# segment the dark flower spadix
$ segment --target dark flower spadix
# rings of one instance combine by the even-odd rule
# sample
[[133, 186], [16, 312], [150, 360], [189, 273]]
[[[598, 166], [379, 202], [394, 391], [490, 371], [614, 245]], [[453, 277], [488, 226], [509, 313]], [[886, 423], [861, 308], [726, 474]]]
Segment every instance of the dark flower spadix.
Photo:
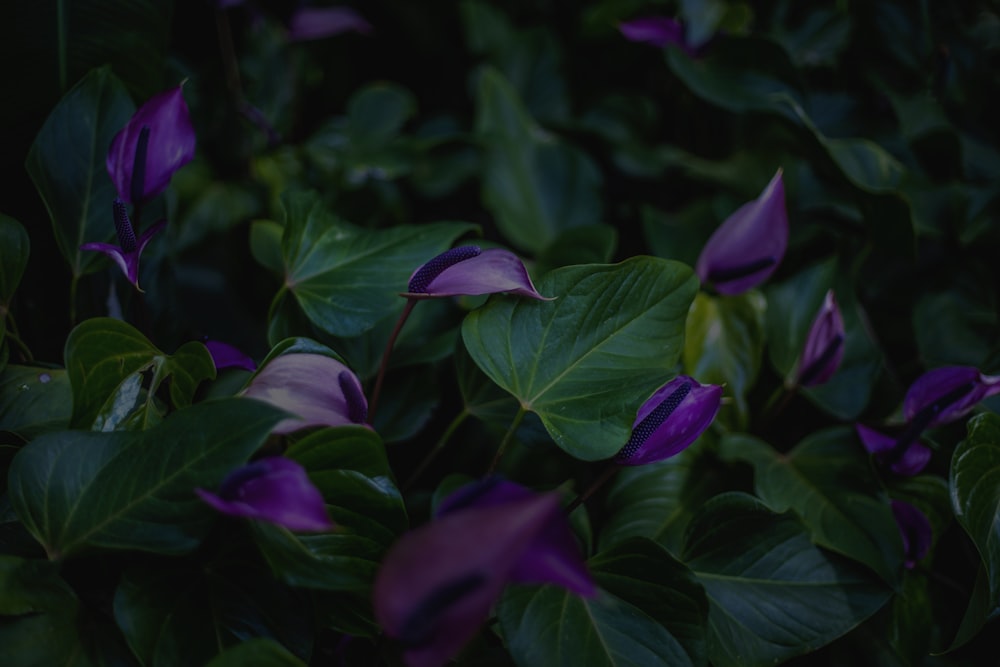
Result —
[[166, 188], [174, 172], [194, 158], [195, 149], [195, 135], [187, 106], [183, 98], [181, 85], [153, 97], [140, 107], [125, 126], [113, 138], [106, 160], [107, 170], [122, 200], [135, 204], [139, 204], [163, 192]]
[[332, 529], [334, 525], [329, 518], [321, 493], [310, 481], [304, 468], [296, 462], [282, 457], [270, 457], [260, 459], [235, 470], [224, 479], [216, 494], [199, 488], [194, 491], [202, 500], [218, 511], [228, 515], [266, 521], [296, 531], [318, 532]]
[[239, 368], [250, 371], [255, 371], [257, 367], [253, 359], [237, 348], [224, 342], [213, 340], [205, 340], [204, 343], [210, 354], [217, 370], [221, 370], [225, 368]]
[[100, 242], [90, 242], [79, 246], [83, 250], [91, 250], [100, 252], [111, 258], [120, 268], [128, 280], [137, 290], [142, 291], [138, 284], [139, 263], [142, 252], [153, 236], [164, 228], [167, 220], [160, 220], [149, 227], [137, 238], [131, 221], [128, 215], [125, 203], [119, 199], [115, 199], [113, 203], [113, 218], [119, 242], [117, 245]]
[[908, 426], [903, 429], [898, 436], [892, 436], [860, 424], [855, 424], [855, 430], [865, 449], [874, 456], [876, 461], [898, 475], [907, 476], [915, 475], [925, 468], [933, 452], [919, 440], [921, 429], [914, 429]]
[[968, 414], [979, 402], [988, 397], [1000, 393], [1000, 376], [986, 376], [973, 366], [947, 366], [928, 371], [919, 377], [910, 387], [904, 399], [903, 411], [905, 417], [909, 422], [918, 424], [921, 429], [934, 427], [951, 422]]
[[275, 357], [259, 370], [242, 392], [244, 396], [262, 400], [296, 415], [279, 423], [272, 431], [278, 434], [287, 434], [306, 427], [321, 426], [365, 425], [367, 418], [367, 402], [360, 382], [355, 374], [344, 364], [328, 356], [310, 353], [290, 353]]
[[892, 512], [899, 528], [903, 544], [904, 564], [906, 568], [913, 569], [918, 561], [925, 557], [930, 550], [932, 539], [932, 528], [926, 515], [910, 503], [893, 499], [891, 503]]
[[800, 358], [795, 376], [797, 386], [807, 387], [820, 385], [828, 381], [837, 370], [844, 356], [845, 344], [845, 331], [843, 318], [835, 298], [833, 290], [829, 290], [826, 294], [822, 305], [811, 326]]
[[420, 267], [411, 275], [405, 296], [412, 298], [425, 298], [464, 295], [470, 296], [497, 293], [511, 293], [542, 300], [547, 299], [537, 292], [521, 260], [512, 252], [498, 248], [483, 250], [476, 246], [461, 246], [449, 250], [435, 257]]
[[[556, 493], [535, 493], [512, 484], [459, 490], [442, 504], [443, 510], [431, 522], [404, 535], [389, 550], [376, 577], [373, 593], [375, 616], [387, 635], [398, 643], [408, 667], [436, 667], [443, 665], [474, 637], [489, 616], [491, 608], [509, 581], [524, 581], [516, 571], [524, 565], [525, 553], [540, 549], [556, 562], [564, 556], [562, 551], [538, 546], [548, 540], [544, 534], [558, 524], [568, 532], [568, 525]], [[563, 569], [556, 563], [542, 566], [538, 555], [533, 564], [540, 574], [530, 580], [553, 581], [549, 573]], [[579, 552], [575, 550], [569, 570], [585, 572]], [[570, 589], [590, 595], [593, 589], [588, 576], [584, 585]]]
[[743, 293], [767, 280], [776, 270], [786, 251], [789, 233], [782, 173], [780, 168], [768, 185], [757, 199], [742, 206], [729, 216], [714, 232], [702, 250], [696, 264], [696, 272], [703, 284], [711, 284], [720, 294], [733, 295]]
[[615, 456], [615, 462], [624, 465], [640, 465], [666, 459], [678, 453], [693, 443], [704, 430], [711, 424], [721, 405], [722, 387], [715, 385], [702, 385], [689, 376], [682, 375], [675, 378], [656, 391], [640, 408], [634, 423], [629, 441]]

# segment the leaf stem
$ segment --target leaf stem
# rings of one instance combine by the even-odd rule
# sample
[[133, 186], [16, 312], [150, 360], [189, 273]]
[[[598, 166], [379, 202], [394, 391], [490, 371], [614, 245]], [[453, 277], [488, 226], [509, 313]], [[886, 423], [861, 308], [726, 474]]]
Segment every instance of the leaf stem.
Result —
[[71, 327], [75, 326], [77, 322], [77, 299], [79, 276], [75, 271], [70, 282], [69, 307], [70, 307], [69, 318]]
[[590, 486], [566, 507], [567, 514], [572, 513], [575, 509], [581, 505], [614, 476], [623, 466], [613, 461], [608, 466], [590, 485]]
[[369, 403], [368, 416], [368, 423], [373, 425], [377, 405], [388, 364], [392, 350], [401, 330], [405, 324], [417, 301], [415, 299], [407, 298], [407, 302], [387, 342], [378, 371], [375, 383]]
[[467, 409], [463, 409], [452, 421], [434, 446], [425, 456], [413, 471], [400, 490], [404, 492], [408, 490], [445, 447], [451, 437], [458, 428], [471, 414]]
[[486, 473], [487, 477], [493, 474], [498, 466], [500, 461], [513, 438], [513, 436], [527, 412], [526, 408], [522, 405], [519, 409], [499, 446], [495, 455]]

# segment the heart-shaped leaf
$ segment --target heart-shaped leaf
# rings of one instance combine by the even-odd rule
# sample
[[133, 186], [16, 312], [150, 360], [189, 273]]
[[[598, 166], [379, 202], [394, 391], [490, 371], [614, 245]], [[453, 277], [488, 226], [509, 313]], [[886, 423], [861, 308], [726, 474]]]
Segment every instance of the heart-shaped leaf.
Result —
[[0, 375], [0, 431], [10, 431], [27, 440], [46, 431], [68, 428], [73, 400], [68, 374], [65, 370], [13, 365], [8, 365]]
[[693, 570], [709, 596], [709, 660], [717, 667], [753, 667], [771, 665], [814, 650], [851, 630], [883, 605], [892, 591], [860, 568], [812, 544], [808, 531], [792, 514], [774, 514], [763, 503], [746, 494], [729, 491], [708, 501], [689, 525], [682, 560]]
[[179, 410], [151, 430], [102, 433], [86, 431], [66, 431], [44, 434], [21, 449], [11, 465], [9, 493], [12, 505], [25, 526], [45, 548], [51, 559], [63, 558], [89, 549], [111, 550], [134, 549], [173, 554], [189, 552], [197, 547], [215, 515], [194, 494], [195, 487], [216, 488], [228, 472], [245, 462], [286, 414], [251, 399], [227, 398]]
[[125, 417], [117, 413], [135, 405], [138, 374], [150, 371], [152, 376], [147, 391], [147, 400], [151, 401], [162, 382], [170, 376], [169, 396], [175, 408], [189, 406], [199, 382], [216, 377], [215, 365], [205, 346], [199, 342], [187, 342], [172, 356], [163, 353], [135, 328], [120, 320], [109, 318], [93, 318], [83, 322], [71, 331], [65, 345], [65, 356], [70, 382], [73, 388], [73, 416], [71, 422], [75, 427], [88, 428], [103, 413], [102, 423], [110, 430]]
[[687, 265], [651, 257], [636, 257], [615, 265], [582, 265], [558, 269], [544, 276], [538, 286], [540, 293], [557, 298], [547, 302], [494, 296], [488, 304], [467, 316], [462, 329], [463, 340], [475, 363], [495, 382], [516, 397], [524, 409], [537, 413], [553, 440], [571, 455], [586, 460], [604, 459], [614, 454], [626, 443], [639, 405], [669, 378], [680, 355], [686, 315], [697, 288], [697, 280]]

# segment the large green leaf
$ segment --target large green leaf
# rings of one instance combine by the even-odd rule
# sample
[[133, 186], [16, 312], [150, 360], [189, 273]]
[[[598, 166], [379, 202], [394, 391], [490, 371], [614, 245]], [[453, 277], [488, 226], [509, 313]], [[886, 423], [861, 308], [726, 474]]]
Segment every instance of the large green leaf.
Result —
[[[333, 216], [314, 193], [296, 193], [285, 198], [286, 217], [283, 247], [285, 266], [285, 289], [291, 292], [311, 322], [329, 335], [351, 337], [373, 328], [379, 320], [402, 308], [403, 301], [397, 294], [406, 291], [409, 277], [418, 267], [450, 247], [457, 238], [475, 229], [473, 225], [465, 223], [440, 223], [400, 226], [382, 230], [367, 230], [349, 224]], [[282, 298], [284, 290], [275, 297]]]
[[45, 434], [28, 444], [17, 454], [11, 467], [9, 492], [12, 504], [21, 520], [54, 560], [92, 549], [108, 550], [135, 549], [174, 554], [188, 552], [197, 547], [215, 515], [194, 494], [195, 487], [215, 489], [228, 472], [243, 463], [258, 449], [273, 427], [285, 414], [255, 400], [231, 398], [202, 403], [176, 412], [156, 427], [145, 431], [110, 432], [68, 431]]
[[208, 663], [205, 667], [305, 667], [305, 663], [273, 639], [259, 637], [244, 641], [223, 651]]
[[[767, 303], [759, 292], [753, 290], [741, 295], [716, 297], [701, 292], [696, 296], [687, 320], [683, 359], [685, 372], [700, 382], [724, 386], [726, 395], [731, 396], [735, 416], [727, 422], [745, 426], [749, 417], [749, 407], [745, 396], [756, 381], [764, 348], [764, 319]], [[721, 416], [725, 419], [729, 410], [724, 406]]]
[[590, 667], [692, 667], [693, 663], [679, 641], [663, 626], [646, 612], [601, 589], [595, 598], [583, 598], [563, 589], [551, 585], [542, 587], [510, 586], [499, 603], [498, 614], [508, 649], [516, 664], [522, 667], [576, 667], [583, 665]]
[[601, 222], [600, 173], [586, 154], [542, 130], [529, 115], [515, 90], [499, 71], [487, 66], [480, 73], [476, 93], [477, 114], [476, 133], [485, 147], [485, 163], [483, 169], [483, 200], [493, 214], [504, 238], [519, 248], [536, 253], [550, 245], [564, 229]]
[[114, 595], [114, 617], [132, 650], [144, 665], [160, 667], [182, 667], [205, 664], [225, 649], [253, 636], [279, 640], [303, 657], [308, 657], [312, 647], [313, 631], [305, 601], [301, 596], [274, 581], [260, 564], [249, 562], [244, 558], [218, 558], [205, 563], [183, 561], [159, 563], [157, 567], [139, 566], [126, 570]]
[[110, 431], [124, 420], [140, 401], [139, 390], [144, 372], [151, 372], [146, 398], [147, 413], [157, 390], [166, 378], [170, 377], [169, 394], [174, 407], [181, 408], [190, 405], [199, 382], [216, 377], [214, 362], [203, 344], [193, 341], [182, 345], [174, 355], [166, 355], [137, 330], [123, 321], [110, 318], [93, 318], [83, 322], [71, 331], [65, 345], [65, 356], [70, 382], [73, 388], [73, 426], [85, 428], [93, 426]]
[[51, 113], [40, 130], [27, 157], [25, 166], [50, 215], [58, 246], [75, 277], [105, 265], [102, 254], [80, 250], [80, 245], [86, 242], [110, 240], [114, 235], [111, 205], [116, 193], [105, 167], [108, 148], [114, 135], [127, 123], [135, 108], [123, 85], [106, 66], [91, 72], [67, 93]]
[[65, 370], [13, 365], [8, 365], [0, 375], [0, 431], [10, 431], [27, 440], [46, 431], [68, 428], [73, 400], [68, 374]]
[[969, 420], [967, 438], [957, 446], [952, 458], [949, 480], [951, 489], [953, 507], [957, 520], [973, 540], [979, 552], [988, 580], [987, 615], [993, 615], [1000, 611], [1000, 523], [997, 519], [1000, 514], [1000, 416], [992, 413], [984, 413]]
[[712, 498], [689, 525], [683, 560], [695, 573], [709, 597], [709, 658], [715, 667], [751, 667], [771, 665], [812, 651], [846, 633], [881, 607], [888, 600], [891, 590], [860, 569], [812, 544], [807, 529], [792, 514], [775, 514], [754, 497], [732, 491]]
[[775, 512], [793, 511], [800, 516], [808, 528], [815, 543], [865, 564], [890, 584], [896, 585], [900, 578], [903, 556], [901, 539], [888, 499], [872, 470], [868, 457], [853, 431], [846, 426], [813, 433], [788, 453], [780, 453], [765, 443], [746, 436], [734, 435], [722, 438], [721, 455], [729, 459], [745, 460], [755, 466], [755, 493]]
[[462, 326], [463, 340], [474, 361], [495, 382], [516, 397], [524, 409], [537, 413], [554, 441], [572, 456], [587, 460], [608, 458], [626, 443], [635, 414], [643, 400], [668, 379], [680, 355], [685, 319], [698, 282], [687, 265], [651, 257], [636, 257], [615, 265], [586, 265], [567, 267], [550, 272], [537, 284], [540, 293], [557, 298], [548, 302], [509, 297], [495, 297], [485, 306], [469, 314]]

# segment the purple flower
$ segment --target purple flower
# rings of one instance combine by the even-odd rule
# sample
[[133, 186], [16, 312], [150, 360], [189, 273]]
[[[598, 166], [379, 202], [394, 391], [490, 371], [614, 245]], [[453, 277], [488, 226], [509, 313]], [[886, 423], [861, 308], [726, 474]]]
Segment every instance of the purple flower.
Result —
[[491, 608], [509, 581], [544, 581], [558, 583], [581, 595], [592, 595], [595, 590], [575, 545], [569, 550], [562, 540], [571, 534], [556, 493], [537, 494], [511, 483], [489, 481], [461, 489], [444, 501], [438, 515], [429, 523], [406, 534], [390, 549], [376, 577], [373, 594], [376, 618], [388, 636], [398, 641], [408, 667], [429, 667], [443, 665], [472, 638], [489, 617]]
[[322, 496], [319, 491], [310, 481], [304, 468], [296, 462], [282, 457], [270, 457], [257, 460], [233, 471], [223, 481], [217, 494], [199, 488], [194, 491], [202, 500], [223, 514], [265, 521], [279, 525], [294, 531], [326, 531], [334, 527], [327, 513]]
[[621, 22], [618, 26], [623, 36], [630, 41], [648, 44], [660, 48], [671, 44], [686, 48], [684, 37], [684, 26], [680, 21], [674, 18], [661, 16], [648, 16]]
[[210, 354], [217, 370], [234, 367], [250, 371], [255, 371], [257, 367], [254, 360], [237, 348], [224, 342], [213, 340], [205, 340], [204, 343]]
[[173, 173], [192, 159], [195, 151], [195, 136], [188, 109], [183, 98], [181, 85], [153, 97], [140, 107], [125, 126], [113, 138], [106, 160], [107, 170], [122, 200], [138, 205], [163, 192], [167, 186]]
[[904, 564], [906, 568], [913, 569], [918, 561], [925, 557], [930, 550], [932, 539], [932, 530], [928, 518], [916, 507], [906, 502], [893, 499], [891, 503], [892, 512], [899, 528], [903, 544]]
[[904, 399], [903, 411], [906, 420], [918, 425], [922, 429], [935, 427], [958, 419], [969, 413], [979, 402], [988, 397], [1000, 393], [1000, 376], [989, 376], [982, 374], [977, 368], [966, 366], [947, 366], [928, 371], [919, 377], [910, 387]]
[[838, 368], [843, 358], [845, 346], [845, 330], [843, 318], [831, 288], [826, 294], [822, 305], [811, 326], [800, 358], [796, 375], [796, 385], [804, 387], [816, 386], [827, 382]]
[[132, 223], [129, 218], [125, 204], [121, 199], [115, 199], [113, 203], [113, 217], [119, 244], [115, 245], [102, 242], [90, 242], [79, 246], [83, 250], [93, 250], [103, 253], [112, 259], [120, 268], [130, 283], [139, 291], [143, 291], [138, 284], [139, 263], [142, 252], [153, 236], [165, 227], [167, 220], [161, 220], [148, 227], [137, 239]]
[[290, 353], [273, 358], [250, 380], [242, 395], [268, 402], [297, 416], [279, 422], [272, 432], [279, 434], [285, 434], [313, 426], [337, 426], [367, 423], [367, 404], [360, 381], [343, 363], [325, 355], [308, 353]]
[[373, 27], [362, 16], [352, 9], [345, 7], [304, 7], [294, 12], [290, 18], [288, 25], [288, 37], [290, 41], [302, 41], [323, 38], [350, 31], [366, 34], [370, 32]]
[[722, 387], [715, 385], [703, 385], [688, 376], [680, 375], [656, 391], [640, 408], [632, 428], [632, 432], [627, 444], [615, 455], [615, 462], [624, 465], [640, 465], [666, 459], [678, 453], [693, 443], [712, 422], [721, 405]]
[[411, 275], [406, 296], [412, 298], [426, 298], [462, 295], [477, 295], [507, 292], [542, 300], [547, 300], [537, 292], [521, 260], [512, 252], [502, 249], [481, 250], [478, 246], [462, 246], [447, 251], [435, 257], [420, 267]]
[[920, 430], [915, 430], [909, 427], [904, 428], [898, 437], [890, 436], [860, 424], [855, 424], [855, 430], [865, 449], [872, 454], [880, 465], [887, 467], [894, 473], [904, 476], [914, 476], [924, 469], [930, 460], [932, 452], [929, 448], [919, 441]]
[[719, 293], [727, 295], [740, 294], [762, 283], [774, 273], [783, 257], [787, 247], [789, 233], [782, 173], [780, 168], [761, 195], [755, 200], [740, 207], [719, 226], [706, 243], [696, 263], [696, 272], [703, 283], [712, 284]]

